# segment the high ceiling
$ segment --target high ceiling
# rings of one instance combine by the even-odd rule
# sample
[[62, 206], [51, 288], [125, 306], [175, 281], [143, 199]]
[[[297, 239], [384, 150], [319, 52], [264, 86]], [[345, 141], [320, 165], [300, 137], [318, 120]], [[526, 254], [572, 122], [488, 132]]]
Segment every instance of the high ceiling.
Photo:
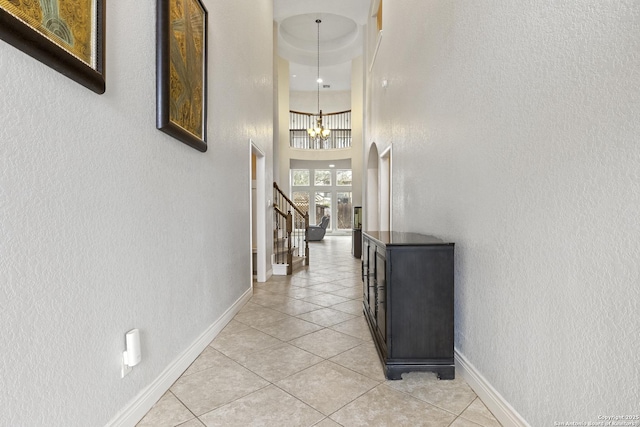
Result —
[[317, 91], [318, 24], [314, 21], [320, 18], [320, 76], [323, 80], [323, 85], [329, 85], [330, 88], [321, 87], [322, 90], [350, 90], [351, 70], [351, 59], [362, 54], [363, 40], [363, 26], [367, 23], [371, 0], [274, 0], [274, 19], [278, 25], [278, 54], [290, 62], [290, 91]]

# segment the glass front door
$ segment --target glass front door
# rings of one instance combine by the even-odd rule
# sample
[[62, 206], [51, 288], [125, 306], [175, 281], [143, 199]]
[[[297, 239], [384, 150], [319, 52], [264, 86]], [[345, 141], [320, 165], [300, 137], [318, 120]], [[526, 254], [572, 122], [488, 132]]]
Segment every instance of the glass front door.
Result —
[[[332, 192], [315, 192], [315, 208], [316, 220], [319, 224], [321, 220], [324, 216], [329, 216], [331, 219], [332, 197]], [[330, 220], [326, 230], [330, 230], [332, 226], [332, 222]]]
[[337, 192], [337, 226], [338, 230], [352, 230], [352, 192]]

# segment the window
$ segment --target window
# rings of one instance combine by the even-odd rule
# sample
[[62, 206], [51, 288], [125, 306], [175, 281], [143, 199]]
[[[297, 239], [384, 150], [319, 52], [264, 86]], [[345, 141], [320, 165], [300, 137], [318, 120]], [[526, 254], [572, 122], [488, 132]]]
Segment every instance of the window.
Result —
[[318, 186], [331, 186], [331, 171], [329, 170], [315, 170], [315, 185]]
[[352, 184], [352, 170], [337, 170], [336, 173], [336, 185], [341, 186], [351, 186]]
[[340, 165], [340, 169], [321, 166], [317, 169], [304, 163], [300, 163], [290, 170], [291, 189], [290, 198], [296, 207], [309, 215], [310, 224], [318, 224], [325, 215], [331, 218], [327, 233], [337, 232], [343, 235], [353, 229], [353, 195], [352, 191], [353, 181], [353, 172], [347, 164]]
[[310, 186], [310, 175], [308, 169], [295, 169], [291, 171], [292, 179], [292, 186]]
[[294, 191], [292, 195], [292, 200], [295, 206], [305, 213], [309, 213], [309, 200], [310, 197], [309, 192]]

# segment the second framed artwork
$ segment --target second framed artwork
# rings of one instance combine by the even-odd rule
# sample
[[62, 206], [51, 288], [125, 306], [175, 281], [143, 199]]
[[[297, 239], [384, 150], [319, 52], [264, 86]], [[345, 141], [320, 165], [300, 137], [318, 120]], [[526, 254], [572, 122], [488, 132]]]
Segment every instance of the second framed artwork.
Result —
[[206, 128], [207, 104], [207, 56], [208, 20], [207, 11], [201, 0], [157, 0], [157, 79], [156, 83], [157, 103], [157, 128], [203, 153], [207, 150]]

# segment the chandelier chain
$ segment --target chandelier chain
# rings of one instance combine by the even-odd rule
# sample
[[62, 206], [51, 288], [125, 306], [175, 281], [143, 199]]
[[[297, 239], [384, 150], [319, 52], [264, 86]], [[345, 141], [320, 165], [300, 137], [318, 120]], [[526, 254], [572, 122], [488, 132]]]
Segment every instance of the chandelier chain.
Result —
[[320, 23], [323, 22], [319, 19], [316, 19], [317, 27], [317, 101], [318, 117], [315, 126], [312, 124], [307, 130], [310, 139], [316, 143], [325, 141], [329, 138], [331, 131], [329, 128], [325, 128], [322, 118], [322, 111], [320, 108], [320, 85], [321, 81], [320, 76]]
[[318, 19], [316, 20], [317, 26], [317, 110], [320, 111], [320, 104], [319, 100], [320, 96], [320, 25], [321, 21], [322, 20]]

